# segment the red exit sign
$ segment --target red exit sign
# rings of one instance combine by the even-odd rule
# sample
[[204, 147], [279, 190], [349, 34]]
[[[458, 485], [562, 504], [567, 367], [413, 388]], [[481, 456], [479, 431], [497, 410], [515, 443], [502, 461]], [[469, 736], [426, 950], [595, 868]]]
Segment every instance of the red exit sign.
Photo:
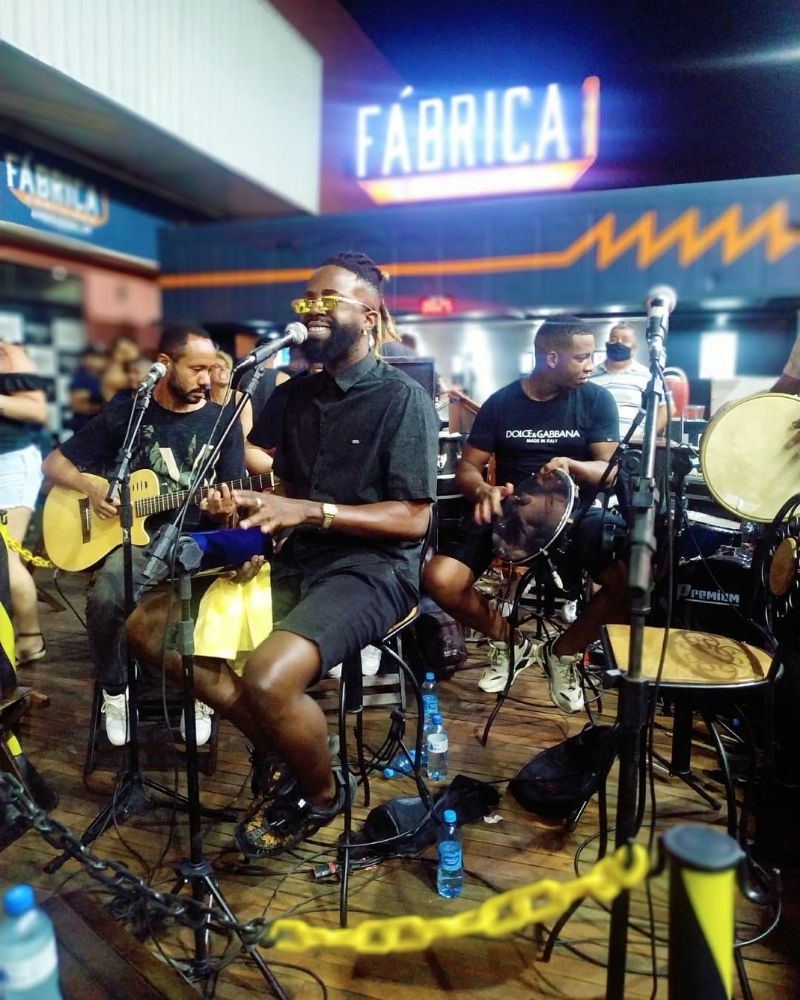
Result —
[[454, 301], [451, 295], [432, 295], [424, 297], [420, 300], [419, 311], [422, 315], [431, 316], [451, 315], [455, 310]]

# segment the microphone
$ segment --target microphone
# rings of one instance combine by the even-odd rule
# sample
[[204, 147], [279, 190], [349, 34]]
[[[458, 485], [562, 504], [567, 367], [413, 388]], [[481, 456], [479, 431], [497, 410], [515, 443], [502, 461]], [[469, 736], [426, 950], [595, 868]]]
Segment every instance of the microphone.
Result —
[[231, 380], [242, 372], [258, 366], [271, 357], [286, 347], [301, 344], [308, 338], [307, 328], [301, 322], [293, 322], [288, 325], [284, 336], [264, 344], [256, 348], [237, 364], [232, 373]]
[[677, 292], [669, 286], [663, 285], [654, 287], [648, 294], [645, 300], [647, 314], [646, 337], [650, 350], [650, 357], [662, 367], [666, 360], [665, 342], [669, 323], [669, 316], [677, 302]]
[[159, 380], [165, 375], [167, 370], [165, 365], [160, 362], [155, 362], [151, 367], [147, 375], [138, 386], [136, 392], [139, 393], [147, 393], [151, 392]]

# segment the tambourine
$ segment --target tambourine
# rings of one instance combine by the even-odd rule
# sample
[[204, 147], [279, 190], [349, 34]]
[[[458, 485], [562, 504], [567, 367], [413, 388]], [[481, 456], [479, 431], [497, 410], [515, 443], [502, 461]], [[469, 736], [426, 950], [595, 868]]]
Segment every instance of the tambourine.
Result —
[[501, 501], [502, 515], [493, 519], [492, 532], [494, 551], [497, 557], [512, 563], [525, 563], [541, 553], [547, 551], [563, 532], [570, 518], [577, 495], [576, 485], [567, 473], [559, 469], [544, 476], [534, 475], [527, 478], [512, 493]]

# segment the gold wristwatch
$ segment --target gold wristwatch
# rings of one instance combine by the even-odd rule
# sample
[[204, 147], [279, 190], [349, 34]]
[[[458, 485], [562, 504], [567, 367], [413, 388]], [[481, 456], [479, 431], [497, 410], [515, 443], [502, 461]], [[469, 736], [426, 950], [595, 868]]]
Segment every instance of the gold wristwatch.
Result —
[[331, 528], [338, 513], [338, 508], [334, 503], [322, 502], [321, 507], [323, 518], [321, 527], [323, 531]]

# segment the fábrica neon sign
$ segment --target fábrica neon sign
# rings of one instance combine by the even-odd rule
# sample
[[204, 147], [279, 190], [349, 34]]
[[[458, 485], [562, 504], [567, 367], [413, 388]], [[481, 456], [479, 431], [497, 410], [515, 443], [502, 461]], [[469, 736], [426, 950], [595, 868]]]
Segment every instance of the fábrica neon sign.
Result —
[[593, 164], [598, 156], [600, 80], [594, 76], [586, 78], [580, 88], [567, 88], [555, 83], [536, 89], [525, 86], [420, 99], [415, 103], [400, 99], [388, 106], [368, 105], [357, 108], [356, 173], [358, 183], [376, 203], [383, 204], [572, 188]]

